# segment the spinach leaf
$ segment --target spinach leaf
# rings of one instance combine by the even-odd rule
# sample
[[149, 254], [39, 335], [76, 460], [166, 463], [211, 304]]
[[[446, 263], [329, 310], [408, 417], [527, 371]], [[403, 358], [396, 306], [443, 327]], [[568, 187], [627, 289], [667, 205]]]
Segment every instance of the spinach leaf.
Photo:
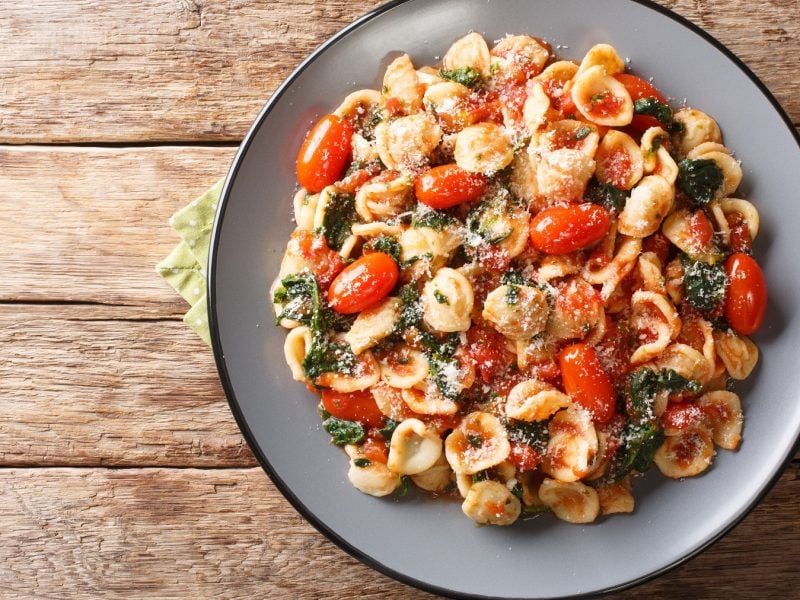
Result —
[[657, 424], [651, 423], [640, 424], [628, 423], [623, 433], [623, 444], [617, 452], [611, 462], [608, 477], [613, 481], [618, 481], [633, 471], [644, 472], [648, 470], [652, 463], [654, 454], [663, 443], [665, 437], [663, 431]]
[[337, 251], [341, 249], [345, 241], [352, 234], [351, 227], [356, 218], [355, 203], [354, 195], [340, 192], [329, 194], [327, 203], [323, 220], [322, 230], [329, 247]]
[[345, 420], [330, 416], [322, 424], [325, 431], [331, 435], [331, 441], [336, 445], [355, 444], [361, 441], [365, 436], [365, 431], [363, 426], [359, 422]]
[[432, 379], [440, 393], [446, 398], [454, 401], [464, 389], [458, 377], [460, 371], [460, 366], [457, 359], [433, 352], [429, 357], [429, 377]]
[[436, 231], [441, 231], [447, 226], [455, 223], [457, 219], [444, 212], [431, 209], [423, 209], [414, 213], [412, 217], [412, 227], [416, 228], [427, 227]]
[[367, 242], [364, 246], [365, 249], [378, 252], [382, 252], [392, 257], [398, 264], [400, 263], [401, 247], [398, 241], [394, 236], [382, 235]]
[[682, 255], [681, 259], [684, 275], [685, 298], [688, 303], [698, 309], [705, 312], [712, 312], [724, 299], [728, 280], [723, 264], [709, 264], [699, 261], [695, 261], [686, 255]]
[[279, 324], [282, 319], [286, 318], [294, 320], [306, 325], [310, 325], [314, 309], [314, 301], [317, 285], [314, 275], [307, 270], [300, 273], [289, 275], [281, 281], [281, 286], [273, 293], [273, 302], [283, 305], [283, 309], [276, 318], [276, 324]]
[[653, 419], [652, 408], [656, 394], [660, 391], [676, 392], [681, 390], [698, 391], [702, 385], [696, 381], [686, 379], [672, 369], [653, 370], [643, 366], [632, 373], [630, 379], [630, 390], [631, 406], [635, 416], [639, 421]]
[[469, 66], [464, 66], [454, 70], [439, 69], [439, 76], [444, 79], [454, 81], [470, 88], [476, 86], [481, 80], [481, 74], [475, 69]]
[[640, 98], [634, 102], [634, 114], [639, 115], [647, 115], [655, 118], [669, 131], [672, 126], [673, 119], [671, 108], [666, 104], [654, 98]]
[[693, 207], [698, 208], [707, 204], [712, 200], [724, 181], [724, 176], [721, 169], [712, 159], [683, 159], [678, 165], [679, 169], [676, 184], [688, 197]]
[[434, 298], [436, 299], [437, 303], [442, 304], [448, 305], [450, 304], [449, 299], [446, 295], [436, 288], [434, 291]]
[[489, 245], [496, 245], [509, 237], [514, 232], [511, 216], [513, 210], [511, 193], [501, 187], [497, 192], [488, 197], [470, 211], [466, 220], [466, 225], [470, 232], [478, 236]]
[[589, 183], [586, 191], [584, 195], [587, 200], [595, 204], [598, 204], [610, 211], [619, 212], [623, 209], [628, 196], [628, 192], [624, 190], [607, 183], [601, 183], [596, 178], [592, 178]]
[[530, 286], [531, 282], [524, 276], [522, 272], [516, 269], [510, 269], [502, 274], [500, 280], [501, 284], [512, 285], [525, 285]]
[[378, 430], [384, 439], [390, 440], [394, 431], [399, 423], [387, 417], [384, 420], [384, 426]]
[[544, 421], [526, 422], [526, 421], [511, 419], [506, 419], [503, 423], [507, 432], [508, 440], [529, 445], [540, 454], [544, 455], [546, 450], [549, 439], [549, 421]]
[[372, 464], [372, 461], [366, 458], [361, 457], [353, 459], [353, 462], [356, 467], [363, 468], [368, 466]]
[[585, 126], [579, 128], [575, 133], [574, 140], [579, 141], [585, 138], [589, 135], [594, 131], [591, 127]]
[[505, 295], [505, 303], [511, 306], [517, 304], [519, 299], [519, 293], [520, 289], [518, 285], [514, 284], [508, 284]]

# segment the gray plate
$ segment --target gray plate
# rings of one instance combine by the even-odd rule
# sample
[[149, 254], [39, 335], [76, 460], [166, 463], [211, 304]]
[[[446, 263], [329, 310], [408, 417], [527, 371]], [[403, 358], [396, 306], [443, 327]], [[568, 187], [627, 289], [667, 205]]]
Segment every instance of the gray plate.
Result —
[[[800, 186], [800, 147], [787, 117], [756, 77], [716, 41], [681, 18], [649, 2], [610, 0], [410, 0], [384, 6], [337, 34], [297, 69], [266, 104], [232, 165], [215, 226], [209, 280], [210, 317], [216, 362], [232, 409], [250, 445], [273, 481], [300, 513], [341, 547], [371, 566], [405, 582], [447, 595], [507, 598], [550, 598], [617, 589], [658, 574], [702, 550], [735, 524], [761, 498], [789, 458], [800, 431], [800, 382], [796, 350], [800, 329], [795, 309], [800, 293], [796, 226], [800, 223], [800, 205], [794, 198]], [[318, 117], [332, 110], [350, 90], [380, 86], [383, 69], [399, 51], [408, 51], [416, 65], [436, 63], [452, 42], [474, 28], [491, 41], [508, 33], [527, 33], [548, 39], [562, 57], [577, 59], [595, 42], [611, 42], [630, 61], [631, 70], [653, 78], [663, 92], [711, 114], [720, 122], [726, 143], [743, 163], [745, 177], [740, 194], [758, 204], [763, 224], [755, 248], [771, 288], [767, 321], [756, 339], [762, 350], [762, 364], [741, 388], [746, 416], [743, 446], [737, 453], [720, 452], [712, 469], [700, 477], [677, 483], [653, 473], [635, 482], [636, 513], [606, 519], [589, 526], [570, 525], [545, 516], [507, 528], [477, 527], [461, 513], [458, 503], [435, 501], [412, 494], [404, 500], [371, 498], [355, 490], [346, 480], [347, 460], [320, 428], [315, 397], [292, 380], [282, 355], [284, 331], [274, 326], [267, 294], [292, 227], [291, 200], [295, 188], [294, 157], [307, 129]]]

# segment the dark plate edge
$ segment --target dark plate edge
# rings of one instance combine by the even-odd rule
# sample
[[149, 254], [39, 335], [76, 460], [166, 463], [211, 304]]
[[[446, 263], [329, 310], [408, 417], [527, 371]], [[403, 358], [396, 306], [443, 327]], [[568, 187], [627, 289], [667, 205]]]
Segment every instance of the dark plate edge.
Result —
[[[207, 283], [208, 319], [215, 362], [230, 409], [245, 439], [262, 467], [279, 491], [308, 522], [340, 548], [364, 564], [396, 580], [425, 591], [453, 598], [469, 600], [491, 600], [489, 596], [460, 593], [424, 582], [392, 569], [352, 546], [313, 514], [295, 495], [275, 471], [258, 444], [245, 419], [235, 395], [227, 369], [220, 339], [215, 290], [217, 252], [219, 244], [219, 234], [233, 183], [237, 175], [242, 159], [271, 109], [299, 75], [320, 55], [342, 38], [365, 23], [408, 1], [404, 0], [392, 0], [369, 12], [339, 31], [314, 50], [286, 79], [272, 94], [245, 137], [233, 160], [222, 191], [212, 230]], [[800, 435], [764, 487], [737, 517], [699, 547], [660, 569], [639, 578], [600, 590], [578, 594], [570, 597], [585, 598], [617, 592], [637, 586], [669, 572], [705, 551], [742, 521], [770, 491], [800, 448]], [[629, 0], [662, 14], [700, 36], [716, 48], [739, 68], [758, 88], [784, 122], [800, 148], [800, 134], [783, 108], [767, 87], [741, 59], [710, 34], [686, 18], [651, 0]], [[531, 597], [506, 600], [533, 600]]]

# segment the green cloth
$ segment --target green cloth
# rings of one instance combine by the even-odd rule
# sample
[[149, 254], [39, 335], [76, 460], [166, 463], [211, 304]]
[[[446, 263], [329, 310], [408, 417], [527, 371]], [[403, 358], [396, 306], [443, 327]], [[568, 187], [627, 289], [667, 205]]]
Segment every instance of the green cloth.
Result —
[[169, 255], [156, 266], [156, 272], [162, 277], [191, 305], [183, 320], [209, 345], [211, 344], [208, 322], [206, 295], [206, 284], [208, 257], [212, 227], [224, 181], [223, 178], [204, 193], [170, 217], [169, 223], [182, 239]]

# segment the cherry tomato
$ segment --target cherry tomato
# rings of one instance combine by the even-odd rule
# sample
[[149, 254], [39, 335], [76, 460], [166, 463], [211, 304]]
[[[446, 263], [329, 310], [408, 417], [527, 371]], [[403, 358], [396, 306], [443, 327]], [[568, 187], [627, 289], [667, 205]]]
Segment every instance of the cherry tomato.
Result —
[[[666, 99], [663, 94], [647, 81], [630, 74], [618, 74], [613, 77], [623, 84], [634, 102], [643, 98], [653, 98], [667, 105]], [[631, 126], [635, 131], [642, 132], [646, 131], [649, 127], [663, 127], [663, 124], [654, 117], [649, 115], [634, 115]]]
[[725, 215], [730, 231], [728, 246], [734, 252], [750, 253], [752, 249], [752, 236], [748, 224], [739, 213], [733, 212]]
[[347, 164], [350, 154], [350, 145], [353, 132], [352, 126], [346, 120], [334, 115], [327, 115], [316, 124], [307, 135], [301, 147], [297, 157], [296, 166], [298, 183], [311, 193], [320, 192], [323, 188], [336, 182], [341, 176]]
[[377, 405], [372, 394], [368, 389], [349, 393], [339, 392], [329, 389], [324, 389], [321, 394], [323, 406], [332, 416], [349, 421], [358, 421], [370, 427], [381, 427], [384, 423], [384, 417]]
[[714, 231], [712, 224], [708, 218], [701, 209], [691, 214], [688, 220], [688, 229], [696, 248], [709, 248], [713, 239]]
[[667, 103], [665, 96], [649, 82], [641, 78], [631, 74], [621, 73], [614, 76], [616, 80], [623, 84], [633, 101], [644, 98], [653, 98], [664, 104]]
[[549, 254], [564, 254], [588, 247], [602, 239], [608, 232], [610, 225], [610, 219], [607, 211], [599, 205], [587, 203], [572, 205], [558, 206], [547, 208], [538, 213], [530, 222], [530, 238], [532, 246], [536, 249]]
[[328, 247], [327, 242], [323, 235], [315, 235], [309, 231], [299, 229], [292, 233], [292, 237], [297, 239], [301, 255], [305, 258], [314, 274], [320, 287], [325, 291], [344, 266], [344, 262], [338, 253]]
[[767, 287], [763, 273], [757, 262], [747, 254], [741, 253], [735, 253], [728, 258], [725, 264], [725, 269], [729, 281], [724, 303], [724, 316], [733, 329], [739, 334], [748, 335], [755, 333], [761, 326], [765, 314], [767, 302]]
[[336, 311], [343, 314], [350, 314], [362, 311], [377, 303], [388, 295], [394, 287], [399, 277], [399, 270], [397, 264], [388, 254], [381, 252], [374, 252], [364, 255], [341, 271], [329, 288], [328, 299], [330, 306]]
[[469, 354], [475, 363], [477, 372], [484, 383], [489, 383], [499, 375], [505, 372], [515, 360], [514, 355], [505, 346], [506, 338], [492, 328], [474, 325], [467, 332], [468, 345], [467, 349]]
[[563, 349], [559, 355], [559, 361], [564, 389], [574, 402], [587, 410], [592, 414], [593, 420], [600, 424], [608, 423], [614, 417], [615, 405], [615, 394], [610, 378], [601, 365], [594, 349], [582, 343], [577, 343]]
[[421, 174], [416, 180], [414, 185], [415, 195], [419, 201], [435, 209], [443, 209], [452, 207], [462, 203], [476, 200], [484, 194], [487, 188], [487, 181], [483, 175], [468, 172], [454, 164], [446, 164], [429, 169]]
[[521, 471], [530, 471], [538, 467], [542, 459], [542, 455], [528, 444], [510, 441], [511, 449], [507, 460], [514, 466]]
[[366, 438], [361, 447], [361, 452], [365, 457], [373, 462], [386, 464], [388, 457], [388, 449], [386, 441], [380, 433], [376, 430], [372, 429], [368, 433]]

